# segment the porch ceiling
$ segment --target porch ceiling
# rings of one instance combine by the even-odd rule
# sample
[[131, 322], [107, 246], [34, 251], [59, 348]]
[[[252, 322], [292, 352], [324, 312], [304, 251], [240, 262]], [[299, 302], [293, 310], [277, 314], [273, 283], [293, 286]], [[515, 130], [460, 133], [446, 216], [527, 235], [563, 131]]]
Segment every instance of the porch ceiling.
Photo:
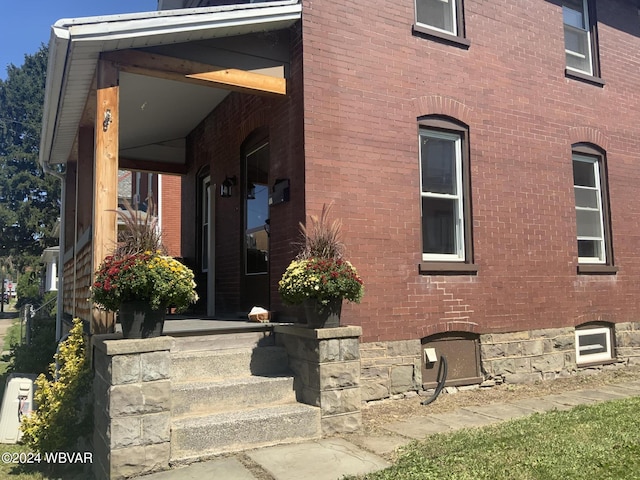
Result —
[[[288, 65], [287, 49], [281, 44], [278, 31], [288, 28], [300, 18], [301, 7], [297, 0], [139, 13], [133, 14], [60, 20], [52, 28], [40, 150], [40, 164], [65, 164], [74, 154], [74, 145], [78, 129], [91, 106], [91, 95], [98, 59], [103, 52], [114, 52], [132, 49], [142, 52], [243, 70], [281, 78], [286, 77]], [[119, 154], [121, 158], [178, 164], [184, 164], [185, 136], [229, 93], [229, 89], [186, 83], [134, 73], [121, 72], [120, 77], [120, 115]]]

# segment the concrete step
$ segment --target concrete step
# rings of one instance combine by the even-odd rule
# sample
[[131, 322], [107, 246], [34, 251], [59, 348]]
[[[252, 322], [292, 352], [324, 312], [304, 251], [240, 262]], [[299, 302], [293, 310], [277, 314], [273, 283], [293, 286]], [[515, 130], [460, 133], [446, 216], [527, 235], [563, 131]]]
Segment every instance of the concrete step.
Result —
[[234, 349], [233, 348], [213, 351], [194, 351], [171, 353], [171, 375], [175, 382], [185, 382], [195, 380], [212, 380], [226, 378], [235, 378], [254, 375], [270, 376], [289, 372], [287, 352], [283, 347], [267, 346], [266, 347]]
[[187, 416], [209, 414], [260, 406], [292, 403], [296, 400], [293, 385], [293, 376], [263, 377], [255, 376], [211, 382], [194, 382], [174, 384], [172, 390], [172, 418], [182, 418]]
[[175, 342], [173, 352], [217, 350], [240, 348], [253, 348], [261, 346], [271, 346], [275, 345], [275, 337], [272, 332], [263, 332], [241, 332], [235, 333], [213, 334], [194, 336], [174, 336]]
[[194, 460], [213, 455], [259, 447], [321, 437], [320, 408], [301, 404], [291, 404], [289, 405], [278, 405], [234, 412], [228, 412], [202, 417], [189, 417], [172, 422], [171, 435], [171, 462]]

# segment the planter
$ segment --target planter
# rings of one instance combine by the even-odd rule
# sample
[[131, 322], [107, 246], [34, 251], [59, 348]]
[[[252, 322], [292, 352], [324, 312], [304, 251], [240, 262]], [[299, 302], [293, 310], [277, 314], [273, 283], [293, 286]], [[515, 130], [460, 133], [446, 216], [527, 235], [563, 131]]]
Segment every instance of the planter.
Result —
[[152, 309], [147, 301], [131, 301], [127, 302], [123, 302], [120, 307], [118, 316], [121, 324], [124, 338], [138, 339], [156, 337], [161, 336], [165, 318], [166, 309], [162, 308], [157, 310]]
[[310, 328], [332, 328], [340, 326], [340, 318], [343, 299], [338, 297], [331, 299], [327, 305], [320, 304], [315, 298], [308, 298], [303, 303], [307, 320], [307, 326]]

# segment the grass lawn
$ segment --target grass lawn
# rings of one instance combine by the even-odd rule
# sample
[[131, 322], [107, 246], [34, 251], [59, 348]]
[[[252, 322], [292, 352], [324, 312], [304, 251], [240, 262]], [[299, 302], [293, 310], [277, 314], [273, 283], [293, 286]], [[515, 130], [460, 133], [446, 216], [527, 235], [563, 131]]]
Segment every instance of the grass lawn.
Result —
[[555, 411], [478, 429], [469, 429], [453, 433], [430, 436], [427, 440], [413, 443], [404, 448], [392, 467], [363, 477], [347, 477], [371, 480], [480, 480], [561, 480], [611, 480], [640, 479], [640, 397], [586, 406], [580, 406], [568, 411]]

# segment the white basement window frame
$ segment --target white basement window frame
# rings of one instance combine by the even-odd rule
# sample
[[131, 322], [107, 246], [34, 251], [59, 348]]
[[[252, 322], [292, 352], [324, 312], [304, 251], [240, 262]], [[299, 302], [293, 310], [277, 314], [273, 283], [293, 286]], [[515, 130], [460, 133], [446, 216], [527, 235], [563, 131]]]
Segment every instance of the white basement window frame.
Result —
[[578, 366], [587, 364], [602, 363], [613, 359], [612, 344], [612, 334], [611, 327], [601, 326], [585, 328], [576, 329], [575, 334], [576, 363]]

